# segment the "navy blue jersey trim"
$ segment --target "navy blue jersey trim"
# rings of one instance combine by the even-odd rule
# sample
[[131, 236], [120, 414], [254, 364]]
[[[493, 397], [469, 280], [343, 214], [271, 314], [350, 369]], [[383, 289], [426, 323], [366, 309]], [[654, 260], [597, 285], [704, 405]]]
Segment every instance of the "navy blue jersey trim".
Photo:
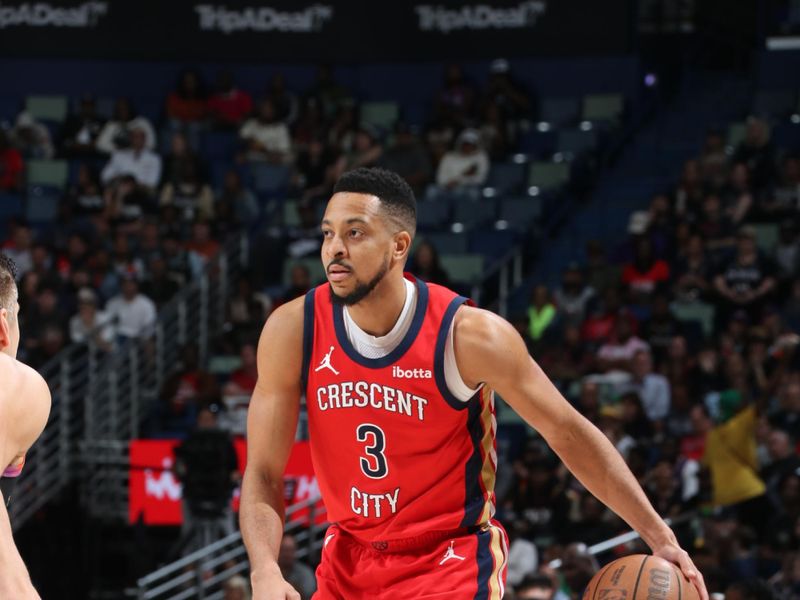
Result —
[[[336, 336], [339, 344], [350, 359], [362, 366], [375, 369], [384, 368], [391, 365], [401, 358], [413, 344], [423, 324], [427, 310], [428, 302], [428, 289], [426, 284], [420, 280], [416, 280], [417, 292], [417, 300], [413, 319], [410, 328], [401, 342], [394, 350], [384, 357], [373, 359], [362, 356], [352, 345], [347, 335], [344, 324], [343, 307], [339, 305], [333, 304], [333, 318]], [[330, 293], [329, 288], [325, 293]]]
[[488, 600], [490, 597], [490, 591], [489, 584], [493, 569], [494, 563], [490, 548], [491, 538], [491, 531], [487, 529], [477, 532], [478, 542], [476, 555], [476, 559], [478, 566], [477, 589], [473, 600]]
[[444, 369], [445, 353], [445, 349], [451, 324], [456, 312], [461, 305], [468, 301], [466, 297], [458, 296], [451, 301], [446, 310], [442, 319], [438, 333], [435, 347], [434, 360], [434, 374], [437, 387], [441, 395], [451, 407], [457, 410], [464, 410], [469, 403], [461, 400], [452, 394], [447, 386]]
[[481, 474], [483, 466], [482, 443], [484, 432], [481, 416], [483, 408], [480, 401], [481, 389], [467, 403], [461, 402], [459, 403], [469, 410], [467, 421], [467, 429], [473, 446], [473, 450], [465, 465], [465, 487], [464, 516], [460, 526], [465, 527], [476, 525], [482, 514], [486, 501], [481, 480]]
[[303, 355], [301, 375], [302, 389], [305, 394], [308, 381], [308, 374], [313, 346], [314, 332], [314, 323], [315, 293], [317, 288], [313, 288], [307, 292], [304, 302], [303, 348]]

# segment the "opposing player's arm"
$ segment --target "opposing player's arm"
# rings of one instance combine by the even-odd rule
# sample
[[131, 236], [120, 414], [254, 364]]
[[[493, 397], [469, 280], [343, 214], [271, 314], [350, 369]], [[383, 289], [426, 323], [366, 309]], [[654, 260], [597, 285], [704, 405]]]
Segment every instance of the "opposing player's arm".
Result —
[[[303, 336], [303, 297], [277, 308], [263, 328], [257, 351], [258, 379], [249, 408], [247, 428], [248, 460], [243, 480], [240, 513], [241, 530], [250, 557], [251, 575], [255, 589], [266, 581], [281, 580], [277, 560], [284, 522], [283, 473], [294, 441], [301, 393], [301, 379]], [[259, 594], [253, 597], [293, 598], [290, 588], [285, 595], [264, 596]]]
[[528, 424], [537, 429], [570, 470], [585, 487], [639, 532], [644, 540], [654, 551], [680, 565], [687, 576], [694, 580], [707, 599], [701, 577], [686, 554], [680, 549], [673, 533], [655, 511], [619, 453], [600, 431], [570, 405], [530, 356], [522, 339], [510, 324], [500, 317], [487, 311], [465, 306], [458, 310], [455, 325], [455, 351], [458, 368], [467, 385], [474, 387], [483, 382], [496, 391]]
[[[12, 359], [3, 356], [0, 371], [4, 379], [4, 393], [0, 401], [0, 469], [21, 463], [26, 452], [40, 435], [46, 424], [49, 415], [51, 399], [47, 384], [36, 371]], [[14, 543], [11, 527], [6, 507], [6, 498], [0, 499], [0, 598], [39, 599], [32, 584], [26, 568]]]

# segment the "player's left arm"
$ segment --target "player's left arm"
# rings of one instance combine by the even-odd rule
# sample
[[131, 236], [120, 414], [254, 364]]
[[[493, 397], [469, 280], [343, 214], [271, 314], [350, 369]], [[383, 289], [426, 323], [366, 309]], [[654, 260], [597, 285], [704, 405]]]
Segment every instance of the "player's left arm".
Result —
[[522, 339], [509, 322], [490, 312], [464, 305], [456, 314], [454, 342], [457, 366], [466, 384], [473, 388], [484, 382], [493, 389], [531, 426], [537, 430], [580, 482], [638, 532], [654, 553], [679, 565], [686, 576], [696, 584], [704, 600], [708, 599], [702, 577], [685, 551], [681, 549], [674, 534], [655, 510], [621, 456], [605, 436], [590, 422], [573, 408], [530, 356]]

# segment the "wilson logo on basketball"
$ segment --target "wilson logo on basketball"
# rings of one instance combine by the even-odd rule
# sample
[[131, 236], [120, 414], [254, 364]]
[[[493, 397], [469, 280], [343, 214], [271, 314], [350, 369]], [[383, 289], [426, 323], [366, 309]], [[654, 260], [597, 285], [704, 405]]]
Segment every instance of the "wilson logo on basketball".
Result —
[[392, 370], [392, 375], [394, 378], [405, 379], [431, 379], [433, 376], [432, 371], [428, 369], [424, 369], [416, 368], [407, 370], [395, 365]]

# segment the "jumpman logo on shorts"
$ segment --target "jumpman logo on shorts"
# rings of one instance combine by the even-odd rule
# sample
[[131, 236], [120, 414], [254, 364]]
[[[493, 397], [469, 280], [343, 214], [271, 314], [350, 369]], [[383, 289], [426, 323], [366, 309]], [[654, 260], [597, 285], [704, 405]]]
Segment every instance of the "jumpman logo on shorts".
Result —
[[317, 368], [316, 367], [315, 372], [318, 372], [323, 369], [326, 368], [332, 371], [335, 375], [339, 375], [339, 373], [331, 364], [331, 356], [335, 346], [331, 346], [329, 351], [324, 357]]
[[439, 565], [443, 564], [447, 561], [451, 559], [455, 559], [463, 561], [466, 558], [456, 554], [454, 550], [454, 540], [452, 540], [443, 558], [440, 562]]

